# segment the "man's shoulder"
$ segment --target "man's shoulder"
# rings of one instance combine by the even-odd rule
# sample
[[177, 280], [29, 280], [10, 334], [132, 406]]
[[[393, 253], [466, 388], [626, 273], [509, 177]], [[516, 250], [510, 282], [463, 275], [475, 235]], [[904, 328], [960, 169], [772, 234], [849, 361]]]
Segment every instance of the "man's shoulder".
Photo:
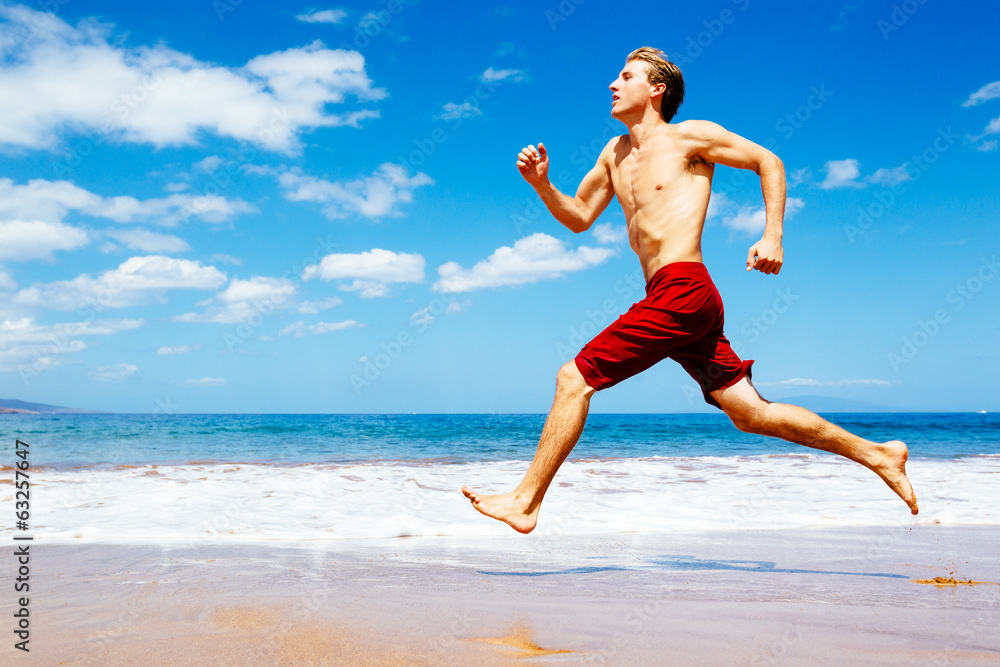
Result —
[[702, 138], [711, 136], [725, 130], [722, 126], [712, 121], [696, 119], [689, 119], [676, 124], [670, 125], [674, 132], [682, 136], [694, 138]]
[[603, 150], [606, 151], [613, 151], [618, 148], [626, 145], [630, 142], [629, 134], [625, 132], [625, 134], [614, 136], [607, 142]]
[[614, 156], [623, 151], [628, 152], [630, 139], [627, 133], [626, 134], [615, 136], [610, 139], [602, 150], [597, 161], [613, 161]]

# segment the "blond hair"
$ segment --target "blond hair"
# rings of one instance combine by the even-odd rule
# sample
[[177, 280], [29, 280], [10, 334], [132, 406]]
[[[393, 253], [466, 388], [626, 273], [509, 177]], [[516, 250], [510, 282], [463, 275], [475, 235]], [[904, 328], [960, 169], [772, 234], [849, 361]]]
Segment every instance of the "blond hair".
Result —
[[667, 60], [666, 54], [659, 50], [652, 47], [642, 47], [629, 54], [626, 60], [626, 64], [631, 61], [640, 60], [646, 63], [647, 78], [651, 84], [665, 83], [666, 89], [661, 100], [661, 115], [665, 121], [669, 122], [674, 116], [683, 101], [684, 93], [684, 84], [681, 72], [677, 65]]

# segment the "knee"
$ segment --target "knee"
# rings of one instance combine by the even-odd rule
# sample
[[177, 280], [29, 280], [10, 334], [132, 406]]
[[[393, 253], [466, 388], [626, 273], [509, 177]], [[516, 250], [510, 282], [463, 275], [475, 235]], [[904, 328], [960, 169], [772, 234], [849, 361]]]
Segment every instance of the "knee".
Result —
[[751, 407], [743, 407], [726, 412], [736, 428], [743, 432], [755, 434], [767, 434], [767, 420], [766, 415], [763, 409]]
[[561, 367], [557, 374], [557, 391], [567, 392], [589, 396], [595, 391], [586, 381], [573, 360], [570, 360]]

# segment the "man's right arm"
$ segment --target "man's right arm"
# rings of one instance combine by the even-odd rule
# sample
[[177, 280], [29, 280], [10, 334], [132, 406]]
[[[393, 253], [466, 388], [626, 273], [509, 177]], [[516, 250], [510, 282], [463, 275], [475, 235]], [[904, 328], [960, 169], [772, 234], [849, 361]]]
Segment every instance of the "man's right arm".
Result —
[[560, 222], [575, 233], [586, 231], [610, 203], [615, 195], [610, 173], [609, 160], [611, 141], [598, 158], [597, 163], [583, 179], [574, 197], [563, 194], [548, 180], [548, 160], [545, 146], [540, 143], [537, 148], [529, 146], [522, 150], [519, 156], [517, 165], [523, 177], [534, 188], [552, 215]]

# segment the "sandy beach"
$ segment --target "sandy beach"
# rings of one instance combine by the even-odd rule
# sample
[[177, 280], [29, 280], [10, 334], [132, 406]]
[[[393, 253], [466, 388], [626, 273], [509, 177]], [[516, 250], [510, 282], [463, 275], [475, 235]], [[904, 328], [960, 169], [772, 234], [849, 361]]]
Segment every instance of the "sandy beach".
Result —
[[[996, 559], [1000, 538], [993, 528], [914, 527], [576, 536], [551, 533], [470, 539], [437, 537], [329, 541], [289, 546], [274, 544], [32, 544], [31, 664], [60, 665], [338, 665], [673, 664], [682, 665], [867, 664], [1000, 665], [998, 622], [1000, 567]], [[977, 583], [946, 587], [915, 583], [936, 577]], [[26, 656], [8, 646], [4, 652], [27, 665]], [[2, 614], [11, 619], [13, 600], [3, 599]]]

